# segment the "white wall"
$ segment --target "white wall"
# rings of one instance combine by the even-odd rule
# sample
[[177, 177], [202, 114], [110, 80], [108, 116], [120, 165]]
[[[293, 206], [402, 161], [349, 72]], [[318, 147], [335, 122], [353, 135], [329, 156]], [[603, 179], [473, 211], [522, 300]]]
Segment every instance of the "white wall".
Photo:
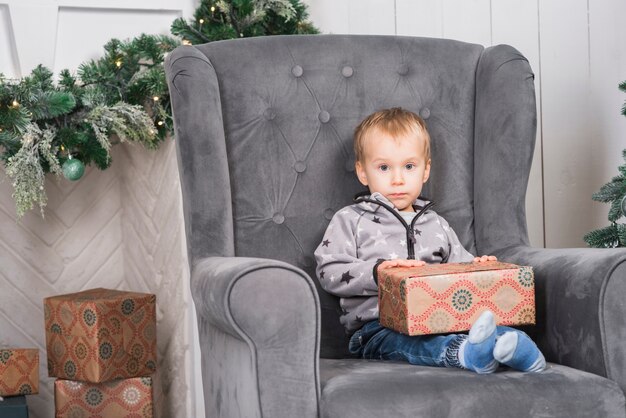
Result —
[[619, 0], [496, 0], [306, 0], [314, 23], [325, 33], [390, 34], [450, 38], [489, 46], [502, 43], [513, 45], [528, 58], [535, 74], [538, 109], [538, 136], [526, 203], [530, 240], [534, 246], [561, 247], [577, 247], [585, 245], [582, 238], [586, 232], [607, 225], [608, 205], [591, 201], [591, 194], [617, 174], [617, 166], [622, 163], [621, 150], [626, 148], [626, 119], [619, 113], [626, 96], [617, 89], [617, 85], [626, 78], [626, 27], [622, 20], [626, 13], [626, 2]]

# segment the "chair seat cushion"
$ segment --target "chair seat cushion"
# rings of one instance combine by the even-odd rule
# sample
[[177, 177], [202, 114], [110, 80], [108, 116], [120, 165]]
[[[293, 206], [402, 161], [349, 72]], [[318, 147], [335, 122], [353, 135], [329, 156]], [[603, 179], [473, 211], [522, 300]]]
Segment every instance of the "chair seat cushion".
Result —
[[626, 417], [624, 393], [615, 382], [602, 377], [560, 365], [549, 363], [546, 371], [538, 374], [524, 373], [502, 368], [490, 375], [480, 375], [464, 370], [415, 366], [404, 363], [385, 361], [348, 359], [320, 359], [321, 388], [321, 417], [349, 418], [382, 417], [543, 417]]

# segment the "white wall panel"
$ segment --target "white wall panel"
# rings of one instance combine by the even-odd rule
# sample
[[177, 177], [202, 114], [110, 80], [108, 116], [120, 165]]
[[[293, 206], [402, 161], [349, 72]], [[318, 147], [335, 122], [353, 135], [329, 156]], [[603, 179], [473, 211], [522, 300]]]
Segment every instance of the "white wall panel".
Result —
[[439, 37], [443, 37], [443, 2], [436, 0], [396, 0], [397, 20], [397, 34], [405, 36]]
[[8, 5], [4, 4], [0, 4], [0, 73], [3, 73], [7, 77], [12, 78], [19, 77], [19, 64], [17, 61], [17, 55], [10, 13]]
[[19, 58], [21, 76], [25, 76], [29, 74], [31, 70], [39, 64], [43, 64], [49, 68], [53, 66], [55, 39], [57, 24], [57, 6], [53, 3], [38, 3], [35, 5], [25, 1], [23, 2], [14, 2], [9, 5], [11, 16], [14, 35], [17, 51]]
[[590, 196], [594, 189], [590, 179], [591, 167], [589, 157], [592, 153], [589, 98], [590, 68], [587, 0], [563, 0], [540, 3], [541, 66], [543, 143], [544, 155], [545, 221], [547, 247], [584, 246], [582, 237], [587, 230], [588, 220], [592, 213]]
[[442, 37], [457, 40], [485, 45], [491, 45], [491, 0], [442, 0], [443, 6], [443, 30]]
[[395, 34], [395, 15], [394, 0], [348, 0], [349, 6], [349, 33], [354, 34], [370, 34], [391, 35]]
[[[626, 117], [620, 115], [620, 110], [626, 100], [626, 94], [618, 90], [617, 85], [626, 79], [626, 26], [623, 21], [626, 14], [626, 2], [621, 0], [590, 1], [589, 8], [590, 68], [590, 106], [587, 118], [593, 132], [587, 141], [592, 145], [589, 157], [589, 170], [591, 190], [596, 191], [618, 173], [617, 166], [625, 164], [620, 151], [626, 148]], [[585, 223], [586, 231], [608, 226], [607, 216], [609, 208], [608, 204], [592, 202], [592, 217]]]
[[349, 2], [345, 0], [304, 0], [304, 3], [308, 4], [309, 18], [313, 23], [322, 33], [343, 34], [349, 33]]
[[[62, 7], [59, 11], [58, 21], [59, 19], [54, 67], [55, 73], [64, 68], [76, 69], [81, 63], [91, 59], [96, 59], [102, 57], [104, 44], [114, 37], [121, 40], [130, 39], [143, 33], [170, 35], [169, 26], [173, 20], [180, 16], [180, 12], [176, 10], [168, 10], [156, 11], [133, 9], [75, 8], [71, 7]], [[88, 43], [83, 40], [85, 32], [90, 34]]]

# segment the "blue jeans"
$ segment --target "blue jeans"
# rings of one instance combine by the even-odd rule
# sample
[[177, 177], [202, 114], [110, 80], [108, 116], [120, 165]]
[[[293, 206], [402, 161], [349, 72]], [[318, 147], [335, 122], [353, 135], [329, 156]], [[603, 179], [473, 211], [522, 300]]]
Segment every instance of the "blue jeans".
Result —
[[[406, 361], [411, 364], [426, 366], [463, 368], [458, 359], [458, 350], [462, 342], [467, 339], [467, 334], [428, 335], [408, 336], [381, 326], [378, 319], [367, 323], [353, 334], [350, 340], [349, 347], [350, 352], [363, 359], [376, 359]], [[519, 331], [503, 326], [497, 326], [496, 330], [497, 337], [507, 331]]]

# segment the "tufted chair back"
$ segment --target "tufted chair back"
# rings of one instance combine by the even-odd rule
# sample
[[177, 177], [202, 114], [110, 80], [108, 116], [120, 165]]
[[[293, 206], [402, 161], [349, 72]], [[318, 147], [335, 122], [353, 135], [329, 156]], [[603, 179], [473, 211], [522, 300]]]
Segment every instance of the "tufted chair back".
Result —
[[[484, 71], [496, 69], [480, 67], [486, 51], [496, 55], [500, 50], [449, 40], [375, 36], [320, 35], [251, 38], [186, 47], [184, 67], [174, 57], [169, 60], [170, 89], [175, 112], [189, 258], [192, 265], [207, 256], [243, 256], [282, 260], [304, 270], [316, 281], [313, 253], [335, 211], [351, 203], [353, 195], [363, 189], [355, 177], [352, 138], [354, 128], [368, 114], [384, 108], [400, 106], [420, 114], [425, 121], [432, 137], [432, 172], [423, 194], [437, 202], [436, 210], [450, 222], [465, 247], [472, 253], [489, 247], [475, 227], [475, 176], [486, 176], [475, 167], [476, 137], [492, 123], [509, 123], [515, 128], [514, 118], [483, 116], [478, 123], [477, 104], [488, 99], [497, 107], [498, 95], [481, 98], [476, 79]], [[318, 287], [322, 318], [321, 357], [340, 357], [346, 355], [346, 337], [339, 321], [340, 310], [337, 299]], [[524, 86], [523, 107], [529, 114], [524, 123], [534, 130], [534, 95], [530, 70], [522, 56], [510, 47], [502, 47], [511, 60], [520, 59], [530, 79]], [[525, 178], [521, 187], [512, 185], [513, 198], [510, 210], [523, 213]], [[525, 219], [518, 220], [515, 242], [526, 241]], [[534, 133], [524, 155], [519, 156], [528, 171]], [[500, 94], [516, 94], [515, 90]]]

